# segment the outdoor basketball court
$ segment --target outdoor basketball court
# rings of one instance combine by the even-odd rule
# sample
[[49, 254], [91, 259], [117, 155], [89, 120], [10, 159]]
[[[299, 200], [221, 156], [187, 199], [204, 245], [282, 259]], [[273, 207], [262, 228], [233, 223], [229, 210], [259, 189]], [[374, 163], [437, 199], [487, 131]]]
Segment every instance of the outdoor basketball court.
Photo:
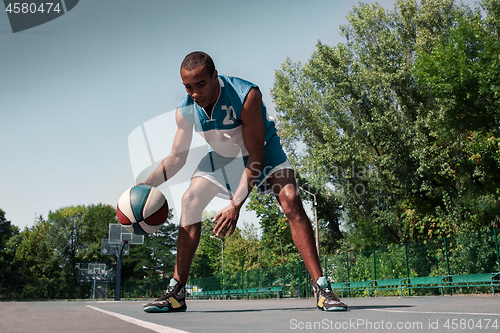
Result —
[[271, 332], [308, 331], [367, 332], [378, 331], [413, 332], [500, 332], [500, 301], [498, 296], [440, 296], [434, 297], [390, 298], [344, 298], [350, 307], [348, 311], [328, 313], [317, 310], [312, 299], [222, 300], [188, 300], [188, 312], [180, 313], [146, 313], [141, 310], [146, 301], [57, 301], [35, 302], [0, 302], [0, 332], [131, 332], [137, 333], [158, 332]]

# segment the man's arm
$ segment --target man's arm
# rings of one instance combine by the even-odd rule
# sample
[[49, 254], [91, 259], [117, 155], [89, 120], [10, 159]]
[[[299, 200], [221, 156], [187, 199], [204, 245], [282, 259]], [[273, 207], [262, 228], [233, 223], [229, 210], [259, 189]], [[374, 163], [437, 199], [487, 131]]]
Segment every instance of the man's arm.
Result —
[[175, 134], [174, 140], [170, 154], [164, 159], [153, 173], [142, 183], [156, 187], [173, 177], [184, 165], [186, 161], [191, 143], [192, 138], [193, 126], [186, 121], [177, 108], [175, 118], [177, 125], [177, 130]]
[[248, 160], [238, 187], [236, 190], [229, 206], [220, 211], [214, 218], [213, 222], [219, 220], [213, 231], [219, 237], [223, 237], [229, 232], [228, 236], [231, 236], [235, 230], [240, 210], [249, 194], [259, 178], [264, 162], [264, 152], [265, 130], [260, 108], [262, 100], [261, 92], [256, 88], [252, 88], [248, 94], [243, 104], [241, 113], [243, 141], [246, 149], [249, 153]]

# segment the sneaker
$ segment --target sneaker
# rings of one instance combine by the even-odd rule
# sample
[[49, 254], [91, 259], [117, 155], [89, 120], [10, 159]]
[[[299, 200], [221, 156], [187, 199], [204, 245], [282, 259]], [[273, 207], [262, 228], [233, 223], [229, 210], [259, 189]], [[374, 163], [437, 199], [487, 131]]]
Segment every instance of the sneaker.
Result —
[[185, 301], [185, 296], [186, 292], [183, 284], [181, 284], [176, 280], [172, 278], [168, 287], [165, 293], [160, 297], [153, 302], [146, 304], [143, 308], [144, 311], [149, 313], [156, 312], [183, 312], [187, 310], [187, 307]]
[[347, 311], [348, 306], [339, 299], [332, 291], [330, 284], [325, 277], [321, 277], [314, 283], [313, 281], [313, 286], [316, 297], [316, 301], [318, 309], [326, 311]]

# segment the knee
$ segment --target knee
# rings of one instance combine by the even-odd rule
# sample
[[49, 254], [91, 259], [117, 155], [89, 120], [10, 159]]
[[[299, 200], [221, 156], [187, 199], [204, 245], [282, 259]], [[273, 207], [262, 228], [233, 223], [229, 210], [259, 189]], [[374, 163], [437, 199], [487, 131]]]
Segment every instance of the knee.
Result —
[[191, 190], [187, 190], [183, 195], [181, 200], [182, 210], [182, 218], [188, 218], [189, 224], [201, 221], [202, 212], [204, 208], [202, 204], [200, 203], [200, 199], [198, 195]]
[[284, 213], [288, 216], [290, 214], [299, 210], [302, 204], [301, 203], [299, 194], [295, 186], [291, 185], [286, 185], [280, 192], [279, 196], [279, 200], [283, 209]]
[[195, 202], [195, 197], [194, 193], [190, 190], [189, 189], [183, 194], [182, 198], [181, 203], [183, 207], [187, 207], [192, 206], [193, 202]]
[[182, 200], [182, 206], [184, 207], [188, 207], [191, 209], [195, 209], [199, 206], [200, 206], [203, 201], [203, 192], [198, 192], [192, 189], [188, 189], [183, 195]]

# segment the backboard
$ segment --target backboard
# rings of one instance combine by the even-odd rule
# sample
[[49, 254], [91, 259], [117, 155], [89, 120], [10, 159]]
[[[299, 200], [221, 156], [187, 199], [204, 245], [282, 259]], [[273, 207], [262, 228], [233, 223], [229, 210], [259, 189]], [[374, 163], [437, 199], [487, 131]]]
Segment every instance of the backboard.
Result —
[[121, 245], [124, 241], [129, 244], [144, 244], [144, 235], [138, 235], [131, 233], [124, 228], [120, 225], [122, 224], [116, 223], [109, 224], [108, 244], [112, 245], [113, 244], [119, 244]]
[[[116, 253], [120, 253], [122, 245], [121, 243], [117, 244], [109, 244], [109, 243], [108, 239], [101, 239], [101, 254], [104, 255], [116, 255]], [[125, 255], [129, 255], [130, 251], [130, 244], [128, 243], [123, 245], [123, 250], [122, 254]]]
[[79, 282], [85, 283], [86, 282], [92, 282], [96, 281], [107, 282], [113, 281], [115, 278], [115, 273], [113, 267], [109, 267], [106, 263], [78, 263], [79, 278]]

